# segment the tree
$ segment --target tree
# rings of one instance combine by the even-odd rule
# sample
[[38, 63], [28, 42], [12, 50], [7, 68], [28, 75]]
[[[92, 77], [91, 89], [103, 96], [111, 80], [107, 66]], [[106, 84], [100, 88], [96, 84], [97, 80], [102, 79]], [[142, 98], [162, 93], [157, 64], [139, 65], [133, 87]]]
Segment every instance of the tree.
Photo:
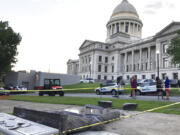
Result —
[[172, 63], [176, 64], [180, 64], [180, 30], [178, 31], [177, 32], [177, 36], [171, 40], [171, 45], [168, 47], [167, 52], [172, 58]]
[[10, 72], [13, 66], [17, 61], [16, 57], [18, 53], [17, 50], [17, 45], [19, 45], [21, 40], [21, 37], [19, 33], [14, 32], [12, 28], [9, 26], [8, 22], [6, 22], [0, 21], [0, 77], [3, 74], [7, 73], [9, 70]]

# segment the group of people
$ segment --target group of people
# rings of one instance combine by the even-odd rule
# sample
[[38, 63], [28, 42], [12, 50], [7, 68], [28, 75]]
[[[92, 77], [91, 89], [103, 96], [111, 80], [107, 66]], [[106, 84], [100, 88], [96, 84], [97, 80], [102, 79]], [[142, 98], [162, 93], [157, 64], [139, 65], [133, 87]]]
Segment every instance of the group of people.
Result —
[[[165, 79], [164, 83], [165, 89], [165, 91], [163, 91], [163, 83], [158, 76], [157, 78], [156, 76], [156, 86], [158, 95], [158, 99], [160, 94], [161, 95], [163, 99], [163, 95], [167, 95], [166, 96], [167, 101], [169, 98], [169, 93], [170, 79], [169, 81], [168, 76], [166, 76]], [[132, 76], [130, 80], [131, 88], [131, 97], [134, 99], [136, 99], [136, 94], [137, 84], [137, 80], [135, 76]], [[123, 80], [124, 79], [121, 78], [117, 79], [117, 82], [119, 86], [119, 88], [122, 88]]]
[[[158, 95], [158, 99], [160, 94], [162, 97], [163, 100], [163, 95], [167, 95], [166, 96], [166, 99], [169, 100], [169, 91], [170, 81], [167, 75], [165, 78], [164, 84], [165, 88], [165, 90], [164, 92], [163, 89], [163, 83], [158, 76], [157, 78], [156, 76], [156, 86]], [[165, 92], [165, 94], [163, 93]]]

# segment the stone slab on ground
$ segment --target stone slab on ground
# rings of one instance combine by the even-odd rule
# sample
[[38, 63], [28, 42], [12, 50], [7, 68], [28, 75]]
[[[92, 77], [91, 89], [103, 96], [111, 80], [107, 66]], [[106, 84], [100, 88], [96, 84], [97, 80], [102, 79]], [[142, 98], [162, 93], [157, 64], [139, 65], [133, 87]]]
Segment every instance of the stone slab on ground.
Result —
[[123, 106], [123, 110], [135, 110], [137, 108], [138, 104], [134, 103], [124, 103]]
[[99, 131], [86, 131], [88, 132], [78, 133], [73, 135], [120, 135], [122, 134], [110, 133], [112, 132]]
[[112, 108], [112, 101], [106, 101], [100, 100], [102, 101], [98, 101], [98, 105], [105, 108]]

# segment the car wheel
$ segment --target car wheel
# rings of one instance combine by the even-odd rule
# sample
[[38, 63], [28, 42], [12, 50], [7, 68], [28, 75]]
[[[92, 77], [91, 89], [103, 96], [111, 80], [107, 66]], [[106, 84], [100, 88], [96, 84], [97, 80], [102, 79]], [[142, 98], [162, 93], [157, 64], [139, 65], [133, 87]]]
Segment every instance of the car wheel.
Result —
[[99, 95], [102, 93], [98, 90], [96, 90], [96, 94]]
[[141, 95], [141, 94], [140, 90], [137, 90], [136, 93], [136, 95]]
[[39, 96], [43, 96], [43, 93], [39, 92]]
[[113, 90], [112, 90], [111, 94], [113, 95], [117, 95], [117, 91]]
[[59, 92], [59, 96], [64, 96], [64, 92]]

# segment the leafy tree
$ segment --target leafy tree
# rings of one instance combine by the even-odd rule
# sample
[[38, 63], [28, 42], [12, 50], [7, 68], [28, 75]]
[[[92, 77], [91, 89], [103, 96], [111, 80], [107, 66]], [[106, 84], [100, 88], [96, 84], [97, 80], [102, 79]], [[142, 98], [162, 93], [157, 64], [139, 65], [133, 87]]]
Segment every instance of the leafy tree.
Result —
[[168, 47], [167, 52], [171, 57], [172, 55], [172, 63], [176, 64], [180, 64], [180, 29], [177, 33], [177, 36], [171, 40], [171, 45]]
[[0, 21], [0, 76], [1, 76], [7, 72], [12, 70], [11, 69], [13, 66], [17, 61], [16, 57], [14, 57], [18, 54], [17, 50], [17, 46], [20, 42], [21, 41], [21, 37], [19, 33], [14, 32], [12, 28], [9, 26], [8, 22], [6, 22]]

